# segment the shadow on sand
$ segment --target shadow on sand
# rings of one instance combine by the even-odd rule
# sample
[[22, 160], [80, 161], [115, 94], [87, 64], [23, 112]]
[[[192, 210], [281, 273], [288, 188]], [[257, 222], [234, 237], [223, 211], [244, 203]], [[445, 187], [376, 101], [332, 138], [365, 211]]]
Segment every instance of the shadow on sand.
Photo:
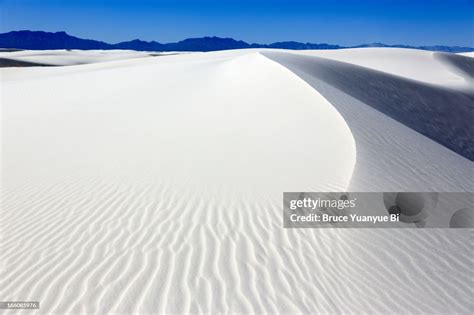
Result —
[[[429, 84], [405, 78], [379, 71], [351, 64], [318, 57], [276, 52], [262, 52], [263, 55], [283, 65], [303, 79], [317, 90], [321, 81], [334, 87], [437, 142], [470, 160], [474, 162], [474, 91], [461, 91]], [[472, 73], [473, 64], [463, 58], [441, 56], [447, 58], [465, 73]], [[323, 93], [330, 103], [337, 104], [337, 97]]]
[[36, 67], [41, 66], [39, 67], [49, 66], [53, 66], [51, 65], [43, 64], [30, 62], [22, 61], [15, 60], [6, 58], [0, 58], [0, 68], [11, 67]]

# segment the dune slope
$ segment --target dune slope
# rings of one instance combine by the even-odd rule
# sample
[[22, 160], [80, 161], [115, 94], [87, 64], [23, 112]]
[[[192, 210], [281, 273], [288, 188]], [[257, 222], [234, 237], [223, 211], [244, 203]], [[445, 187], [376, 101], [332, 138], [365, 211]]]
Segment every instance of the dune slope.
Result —
[[24, 50], [19, 51], [5, 52], [0, 52], [0, 66], [3, 67], [9, 66], [8, 63], [16, 62], [21, 63], [21, 62], [25, 63], [25, 67], [28, 63], [32, 64], [56, 66], [76, 65], [102, 62], [138, 58], [149, 57], [150, 53], [125, 50], [114, 50], [110, 51], [92, 50], [85, 51], [77, 50], [42, 50], [38, 51]]
[[[327, 50], [290, 51], [286, 51], [300, 55], [314, 56], [352, 64], [391, 74], [412, 80], [438, 85], [443, 87], [464, 88], [468, 86], [464, 75], [456, 71], [446, 62], [436, 57], [438, 53], [429, 51], [411, 49], [395, 48], [365, 48], [361, 49]], [[462, 56], [459, 54], [445, 54], [451, 56]]]
[[443, 61], [453, 66], [453, 67], [459, 74], [465, 78], [465, 80], [473, 84], [474, 80], [474, 60], [468, 56], [458, 55], [454, 54], [440, 53], [434, 53], [435, 58]]
[[[344, 190], [348, 186], [355, 161], [355, 145], [349, 129], [340, 115], [325, 99], [291, 72], [256, 53], [217, 54], [214, 58], [195, 56], [171, 56], [153, 60], [120, 61], [114, 66], [110, 63], [76, 67], [18, 70], [35, 74], [28, 79], [4, 70], [3, 97], [4, 180], [1, 260], [9, 271], [1, 276], [0, 297], [7, 300], [18, 298], [39, 300], [43, 309], [60, 313], [120, 311], [204, 312], [277, 310], [278, 292], [271, 301], [261, 295], [288, 284], [279, 275], [280, 261], [287, 260], [284, 245], [290, 246], [279, 226], [281, 192], [288, 190]], [[296, 311], [300, 302], [286, 302], [287, 311]], [[263, 261], [276, 260], [273, 270], [267, 270]], [[263, 249], [263, 239], [275, 239]], [[264, 274], [266, 281], [257, 280]]]
[[[474, 92], [466, 92], [424, 84], [367, 68], [313, 56], [299, 56], [291, 54], [268, 52], [266, 55], [300, 73], [317, 77], [326, 83], [338, 89], [426, 136], [440, 143], [472, 161], [474, 160], [474, 125], [470, 122], [474, 121]], [[467, 57], [455, 56], [463, 59]]]

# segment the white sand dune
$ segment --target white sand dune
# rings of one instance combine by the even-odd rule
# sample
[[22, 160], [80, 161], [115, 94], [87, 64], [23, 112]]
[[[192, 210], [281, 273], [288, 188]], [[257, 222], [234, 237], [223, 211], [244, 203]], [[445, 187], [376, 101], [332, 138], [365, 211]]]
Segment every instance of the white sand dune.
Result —
[[452, 69], [465, 79], [468, 84], [468, 89], [472, 92], [474, 89], [474, 61], [471, 57], [453, 54], [443, 53], [437, 53], [433, 56], [438, 59], [442, 61], [451, 66]]
[[[440, 85], [444, 87], [465, 87], [466, 83], [465, 76], [458, 74], [450, 65], [435, 57], [442, 53], [420, 50], [396, 48], [360, 48], [358, 49], [332, 50], [318, 50], [298, 51], [297, 54], [302, 55], [316, 56], [353, 64], [419, 81], [434, 84]], [[453, 54], [448, 54], [451, 56], [457, 56]]]
[[7, 52], [0, 52], [0, 57], [5, 59], [44, 65], [61, 66], [86, 64], [135, 58], [149, 57], [151, 53], [126, 50], [109, 50], [105, 51], [101, 50], [88, 50], [90, 51], [75, 50], [26, 50], [21, 51]]
[[[441, 122], [440, 129], [415, 131], [407, 121], [383, 109], [391, 104], [383, 94], [378, 94], [379, 104], [344, 85], [345, 76], [322, 75], [320, 69], [349, 71], [349, 78], [363, 70], [365, 82], [378, 81], [378, 89], [391, 91], [393, 82], [401, 88], [423, 85], [427, 89], [420, 99], [431, 92], [460, 99], [460, 108], [470, 114], [463, 97], [470, 98], [464, 78], [443, 60], [429, 59], [443, 76], [430, 82], [430, 75], [406, 79], [416, 72], [408, 66], [400, 73], [379, 61], [399, 58], [384, 50], [370, 50], [378, 65], [358, 64], [358, 50], [347, 50], [343, 69], [332, 60], [282, 51], [244, 50], [147, 58], [136, 58], [64, 67], [1, 68], [2, 103], [2, 205], [0, 227], [0, 300], [40, 300], [42, 313], [345, 313], [470, 313], [474, 309], [472, 279], [472, 230], [401, 230], [282, 229], [282, 191], [473, 191], [473, 172], [468, 139], [461, 133], [449, 133], [450, 127]], [[407, 58], [413, 69], [420, 64]]]
[[474, 58], [474, 52], [467, 52], [465, 53], [460, 53], [457, 55], [461, 55], [469, 57]]
[[[420, 189], [438, 191], [474, 191], [472, 162], [474, 155], [474, 144], [472, 136], [474, 132], [474, 90], [470, 92], [460, 91], [421, 83], [367, 68], [313, 56], [306, 56], [276, 52], [265, 52], [264, 54], [286, 66], [298, 74], [328, 99], [344, 118], [348, 124], [356, 141], [357, 155], [357, 173], [352, 177], [351, 190], [358, 191], [379, 191], [380, 187], [394, 191]], [[424, 135], [445, 146], [441, 146], [426, 139]], [[424, 176], [413, 176], [413, 172], [417, 172]], [[363, 169], [358, 177], [359, 168]], [[455, 152], [450, 152], [445, 148], [449, 148]], [[422, 142], [424, 149], [419, 149]]]

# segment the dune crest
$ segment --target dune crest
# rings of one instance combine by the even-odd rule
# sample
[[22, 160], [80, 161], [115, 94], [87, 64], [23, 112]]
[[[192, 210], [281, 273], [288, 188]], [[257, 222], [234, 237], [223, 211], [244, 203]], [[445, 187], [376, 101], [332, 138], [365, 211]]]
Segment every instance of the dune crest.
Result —
[[[473, 113], [472, 96], [462, 91], [444, 88], [439, 89], [433, 85], [427, 85], [353, 65], [316, 57], [276, 52], [264, 52], [263, 54], [287, 67], [305, 80], [331, 102], [346, 120], [355, 138], [357, 150], [357, 164], [351, 184], [351, 190], [370, 190], [379, 191], [380, 187], [384, 187], [388, 190], [415, 190], [420, 189], [438, 191], [473, 191], [473, 173], [471, 161], [431, 141], [424, 140], [421, 133], [471, 158], [474, 148], [471, 135], [474, 131], [471, 122]], [[424, 176], [412, 176], [414, 170]]]

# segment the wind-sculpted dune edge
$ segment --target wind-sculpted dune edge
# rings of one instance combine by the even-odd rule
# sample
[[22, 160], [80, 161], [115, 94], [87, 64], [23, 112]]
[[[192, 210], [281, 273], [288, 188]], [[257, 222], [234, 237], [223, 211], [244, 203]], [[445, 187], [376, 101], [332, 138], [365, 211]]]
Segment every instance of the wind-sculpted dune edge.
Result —
[[357, 313], [470, 313], [472, 309], [472, 229], [415, 229], [284, 229], [282, 225], [282, 191], [472, 191], [472, 162], [313, 75], [305, 75], [276, 61], [264, 51], [245, 50], [203, 54], [176, 55], [163, 58], [139, 58], [65, 67], [1, 68], [2, 100], [2, 195], [0, 230], [0, 301], [40, 301], [40, 314], [159, 314], [256, 313], [260, 314]]
[[434, 53], [435, 58], [437, 58], [454, 66], [457, 71], [469, 81], [472, 82], [474, 81], [474, 59], [471, 57], [460, 55], [455, 54], [439, 53]]
[[[346, 63], [313, 56], [304, 56], [274, 52], [264, 52], [265, 55], [296, 71], [305, 75], [314, 77], [336, 88], [385, 114], [399, 122], [443, 145], [474, 162], [474, 125], [470, 122], [474, 121], [474, 91], [467, 92], [425, 84], [378, 71]], [[469, 73], [470, 62], [465, 61], [459, 68], [465, 69]], [[454, 56], [458, 58], [470, 59], [462, 56]]]

